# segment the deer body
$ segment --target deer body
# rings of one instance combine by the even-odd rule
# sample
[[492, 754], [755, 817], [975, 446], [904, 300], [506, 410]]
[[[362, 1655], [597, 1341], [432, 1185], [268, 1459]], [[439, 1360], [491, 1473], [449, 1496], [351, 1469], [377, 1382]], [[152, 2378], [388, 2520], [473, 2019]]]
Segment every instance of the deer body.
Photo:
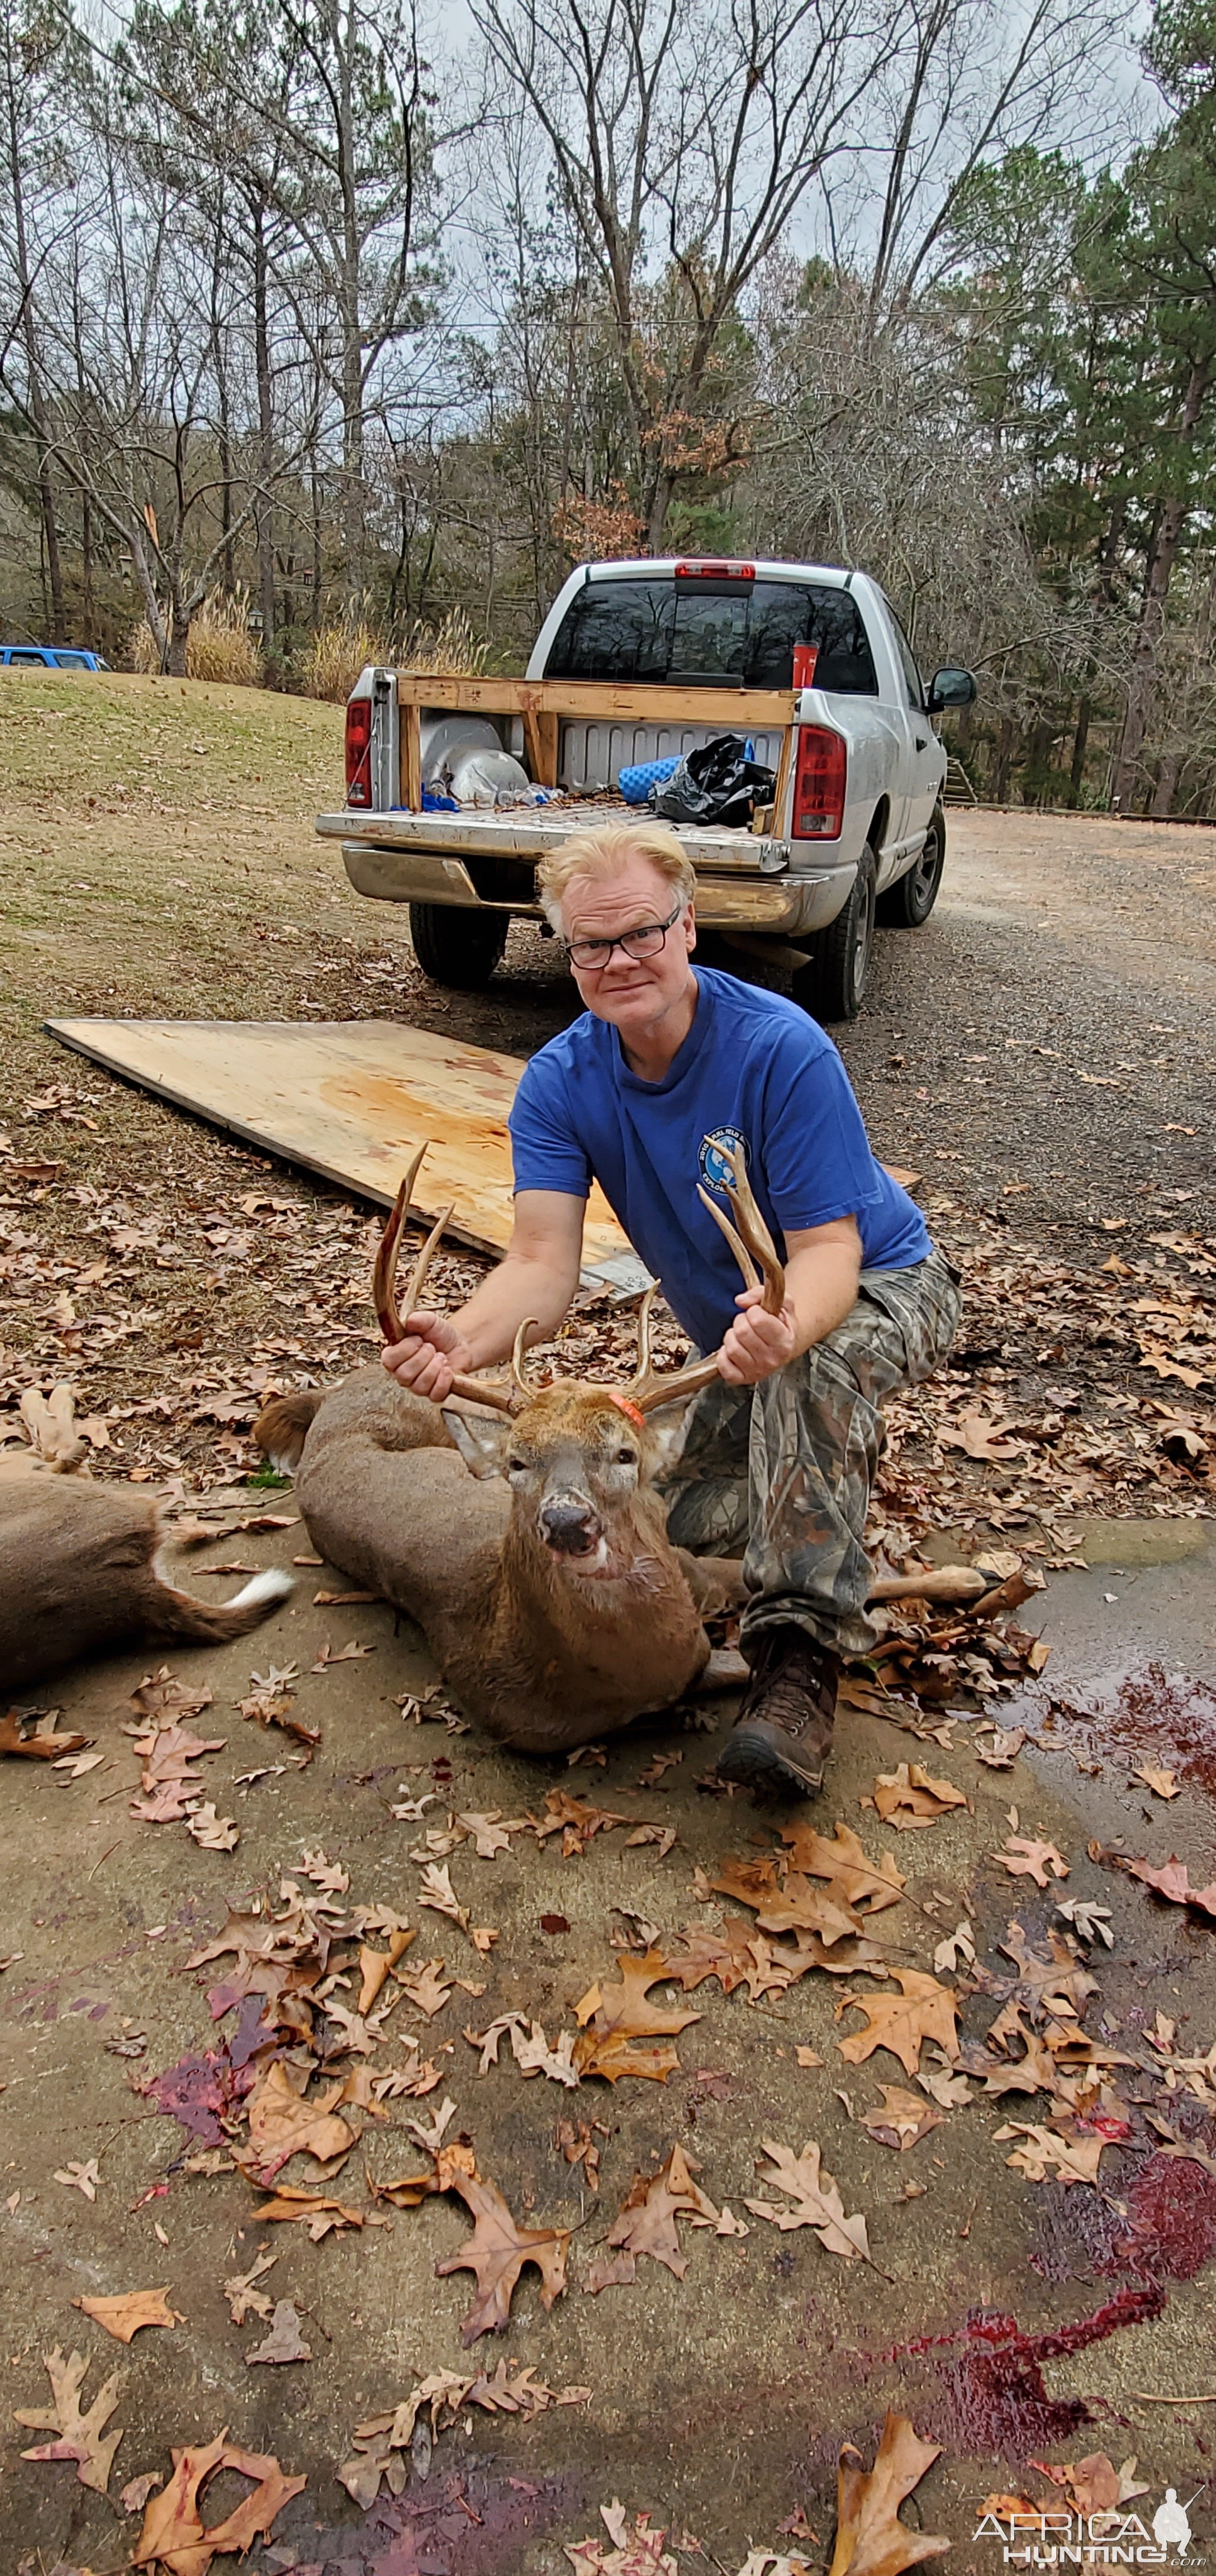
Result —
[[678, 1699], [700, 1677], [710, 1654], [700, 1605], [721, 1586], [712, 1561], [700, 1565], [667, 1542], [664, 1503], [649, 1480], [684, 1428], [646, 1431], [624, 1418], [607, 1390], [565, 1382], [540, 1390], [508, 1424], [436, 1409], [371, 1366], [320, 1400], [300, 1450], [300, 1400], [266, 1408], [255, 1436], [286, 1465], [297, 1451], [296, 1494], [314, 1546], [346, 1575], [412, 1616], [423, 1629], [448, 1686], [488, 1733], [524, 1752], [567, 1751]]
[[0, 1482], [0, 1692], [23, 1690], [78, 1659], [116, 1648], [137, 1638], [219, 1644], [244, 1634], [260, 1624], [293, 1588], [292, 1578], [273, 1569], [256, 1577], [226, 1604], [206, 1603], [178, 1590], [163, 1576], [157, 1561], [163, 1537], [156, 1501], [124, 1485], [95, 1483], [82, 1476], [37, 1472], [37, 1462], [21, 1459]]

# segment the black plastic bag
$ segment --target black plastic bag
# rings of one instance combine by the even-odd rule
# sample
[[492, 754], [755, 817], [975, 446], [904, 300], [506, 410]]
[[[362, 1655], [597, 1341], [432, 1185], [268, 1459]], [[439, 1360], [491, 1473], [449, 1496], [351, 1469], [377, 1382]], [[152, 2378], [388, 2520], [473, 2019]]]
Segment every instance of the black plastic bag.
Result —
[[747, 757], [747, 745], [742, 737], [728, 733], [717, 737], [683, 757], [669, 779], [652, 788], [649, 801], [655, 814], [678, 825], [748, 826], [754, 808], [771, 802], [775, 786], [774, 771]]

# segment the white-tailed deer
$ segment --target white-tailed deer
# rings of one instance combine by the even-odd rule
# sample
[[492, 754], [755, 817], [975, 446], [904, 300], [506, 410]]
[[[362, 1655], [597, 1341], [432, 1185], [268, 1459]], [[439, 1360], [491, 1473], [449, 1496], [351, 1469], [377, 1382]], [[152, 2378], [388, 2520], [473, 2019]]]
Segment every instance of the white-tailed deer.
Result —
[[158, 1563], [165, 1536], [156, 1500], [123, 1483], [98, 1483], [73, 1472], [85, 1449], [72, 1424], [69, 1391], [56, 1388], [48, 1405], [32, 1395], [21, 1402], [34, 1447], [0, 1461], [0, 1692], [14, 1695], [80, 1658], [115, 1650], [128, 1641], [222, 1643], [251, 1631], [294, 1589], [292, 1577], [275, 1569], [260, 1573], [225, 1604], [208, 1604], [174, 1588]]
[[[296, 1495], [314, 1545], [343, 1573], [417, 1619], [450, 1689], [490, 1734], [525, 1752], [565, 1751], [676, 1701], [703, 1677], [711, 1655], [703, 1615], [742, 1598], [738, 1565], [691, 1557], [670, 1544], [655, 1478], [680, 1455], [691, 1397], [717, 1376], [716, 1354], [664, 1375], [650, 1368], [650, 1292], [640, 1313], [638, 1373], [623, 1389], [566, 1380], [538, 1388], [524, 1373], [525, 1322], [516, 1338], [510, 1390], [472, 1378], [456, 1378], [453, 1394], [496, 1415], [440, 1407], [406, 1392], [377, 1365], [359, 1371], [328, 1395], [279, 1398], [264, 1410], [253, 1435], [275, 1463], [296, 1473]], [[746, 1179], [740, 1151], [729, 1191], [734, 1224], [701, 1192], [730, 1241], [747, 1286], [764, 1284], [764, 1303], [777, 1312], [784, 1292], [783, 1270]], [[386, 1342], [405, 1337], [394, 1295], [395, 1263], [422, 1152], [403, 1181], [377, 1260], [374, 1294]], [[418, 1255], [404, 1305], [414, 1311], [449, 1208]]]

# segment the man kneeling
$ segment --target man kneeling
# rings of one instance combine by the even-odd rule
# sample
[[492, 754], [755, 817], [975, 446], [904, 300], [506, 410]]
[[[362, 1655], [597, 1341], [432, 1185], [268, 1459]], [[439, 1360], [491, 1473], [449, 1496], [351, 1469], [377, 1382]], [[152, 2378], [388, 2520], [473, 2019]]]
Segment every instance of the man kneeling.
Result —
[[[508, 1255], [455, 1317], [416, 1311], [383, 1362], [403, 1386], [442, 1402], [454, 1378], [507, 1358], [527, 1317], [542, 1340], [555, 1332], [578, 1286], [585, 1204], [594, 1179], [696, 1347], [719, 1351], [718, 1380], [697, 1397], [682, 1452], [667, 1484], [672, 1541], [723, 1556], [741, 1547], [750, 1596], [740, 1635], [751, 1678], [718, 1771], [728, 1781], [803, 1796], [820, 1787], [834, 1720], [840, 1658], [872, 1644], [863, 1528], [882, 1439], [882, 1396], [931, 1372], [950, 1349], [961, 1305], [954, 1273], [931, 1243], [919, 1210], [875, 1160], [841, 1058], [823, 1031], [790, 1001], [694, 965], [694, 872], [673, 830], [656, 823], [614, 826], [575, 835], [540, 864], [537, 885], [586, 1009], [529, 1061], [511, 1112], [516, 1216]], [[741, 1144], [752, 1189], [785, 1262], [786, 1295], [779, 1314], [764, 1312], [760, 1287], [738, 1294], [734, 1257], [695, 1188], [719, 1192]]]

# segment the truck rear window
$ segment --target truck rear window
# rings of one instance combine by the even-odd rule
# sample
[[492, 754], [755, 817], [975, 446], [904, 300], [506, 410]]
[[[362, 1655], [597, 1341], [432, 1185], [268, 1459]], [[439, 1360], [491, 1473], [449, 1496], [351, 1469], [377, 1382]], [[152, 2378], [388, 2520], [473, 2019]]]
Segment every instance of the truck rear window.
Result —
[[814, 684], [830, 692], [876, 696], [877, 682], [870, 647], [858, 606], [849, 593], [829, 586], [758, 580], [720, 584], [639, 578], [588, 582], [569, 606], [546, 663], [546, 676], [556, 679], [659, 683], [691, 687], [728, 684], [777, 689], [791, 686], [793, 647], [801, 641], [820, 648]]

